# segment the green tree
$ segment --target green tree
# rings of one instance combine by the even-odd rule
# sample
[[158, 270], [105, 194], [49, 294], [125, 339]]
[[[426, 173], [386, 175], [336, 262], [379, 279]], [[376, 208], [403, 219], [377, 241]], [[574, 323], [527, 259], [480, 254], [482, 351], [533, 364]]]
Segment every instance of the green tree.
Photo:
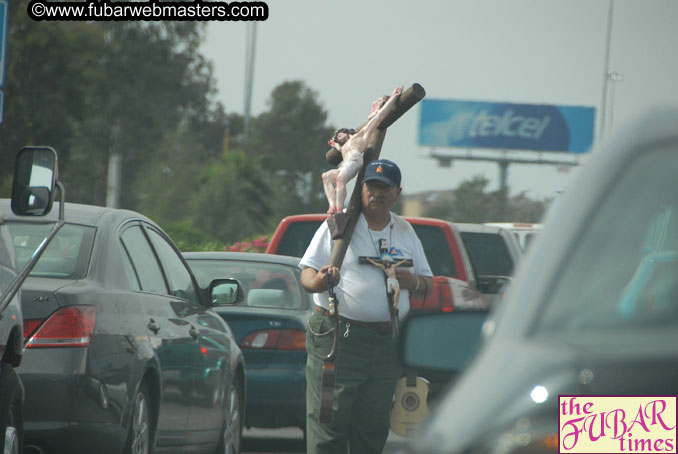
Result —
[[[121, 154], [123, 163], [121, 206], [137, 209], [135, 184], [159, 158], [164, 137], [184, 125], [190, 126], [182, 129], [211, 156], [219, 155], [228, 119], [220, 105], [211, 101], [214, 91], [211, 67], [199, 52], [199, 45], [204, 36], [204, 22], [33, 22], [26, 14], [27, 0], [13, 0], [10, 10], [5, 97], [5, 117], [0, 129], [0, 177], [7, 180], [16, 151], [25, 144], [41, 144], [54, 146], [59, 151], [61, 178], [67, 184], [69, 201], [99, 204], [105, 203], [108, 160], [111, 153]], [[3, 188], [5, 196], [8, 190], [5, 184]]]
[[[134, 187], [138, 203], [137, 209], [164, 226], [174, 222], [191, 221], [192, 217], [200, 214], [195, 212], [191, 209], [201, 182], [201, 174], [204, 170], [209, 154], [205, 146], [194, 139], [189, 125], [184, 123], [177, 129], [169, 133], [158, 144], [156, 159], [146, 164], [144, 168], [143, 177], [136, 182]], [[199, 222], [196, 226], [199, 230]]]
[[482, 176], [475, 176], [470, 180], [463, 181], [453, 192], [450, 197], [444, 197], [426, 210], [425, 215], [430, 217], [446, 219], [456, 222], [479, 223], [498, 221], [539, 222], [543, 215], [548, 202], [529, 199], [524, 192], [512, 197], [508, 197], [508, 189], [504, 189], [488, 192], [489, 180]]
[[[9, 178], [16, 153], [20, 147], [27, 145], [49, 145], [58, 149], [63, 177], [69, 176], [67, 169], [70, 157], [70, 151], [81, 138], [85, 128], [77, 128], [90, 113], [91, 106], [87, 103], [90, 81], [97, 72], [106, 44], [100, 27], [86, 22], [35, 22], [26, 15], [27, 0], [11, 1], [7, 46], [3, 121], [0, 125], [0, 175], [4, 195], [8, 194]], [[89, 150], [91, 156], [96, 157], [97, 147]]]
[[105, 204], [109, 157], [114, 153], [122, 157], [121, 206], [148, 214], [191, 246], [197, 242], [232, 242], [271, 230], [283, 215], [327, 209], [322, 187], [321, 173], [331, 166], [325, 161], [326, 143], [335, 129], [326, 125], [327, 113], [319, 103], [317, 93], [300, 81], [283, 82], [270, 93], [269, 109], [253, 119], [250, 137], [243, 137], [243, 117], [237, 113], [225, 113], [221, 105], [212, 101], [215, 92], [211, 66], [198, 51], [205, 32], [204, 22], [35, 22], [26, 15], [27, 0], [13, 0], [10, 10], [4, 120], [0, 127], [0, 192], [9, 195], [9, 177], [15, 154], [23, 144], [52, 145], [59, 153], [61, 179], [66, 185], [68, 201], [101, 205]]
[[229, 155], [208, 165], [201, 174], [200, 183], [192, 205], [194, 212], [194, 223], [209, 235], [225, 243], [230, 243], [255, 234], [265, 233], [272, 229], [277, 221], [270, 216], [273, 188], [269, 185], [267, 173], [263, 171], [257, 159], [247, 156], [243, 151], [230, 151]]
[[[107, 140], [110, 146], [106, 147], [108, 153], [116, 152], [122, 155], [123, 161], [121, 205], [125, 207], [136, 208], [135, 194], [130, 189], [161, 156], [159, 144], [163, 142], [163, 137], [184, 124], [191, 125], [183, 130], [203, 129], [216, 120], [221, 120], [222, 131], [209, 136], [213, 142], [209, 144], [218, 150], [222, 139], [224, 124], [220, 106], [215, 108], [209, 100], [214, 91], [211, 68], [198, 51], [204, 24], [190, 22], [154, 22], [150, 23], [122, 22], [104, 23], [108, 45], [108, 52], [102, 66], [102, 74], [107, 75], [96, 80], [96, 89], [92, 91], [92, 103], [101, 106], [101, 115], [109, 126]], [[192, 134], [193, 140], [202, 141], [200, 134]]]
[[335, 128], [326, 125], [327, 113], [318, 101], [318, 94], [299, 80], [283, 82], [274, 89], [268, 102], [270, 109], [253, 119], [249, 137], [245, 138], [244, 146], [246, 151], [260, 158], [261, 166], [272, 173], [277, 199], [273, 208], [275, 216], [280, 217], [290, 214], [326, 210], [326, 201], [323, 193], [321, 176], [322, 172], [330, 167], [325, 158], [325, 154], [328, 149], [327, 142], [332, 135]]
[[541, 200], [530, 199], [523, 191], [517, 195], [510, 198], [510, 214], [509, 212], [510, 219], [518, 222], [537, 223], [542, 221], [548, 207], [549, 207], [553, 200], [552, 198], [548, 198]]
[[227, 155], [222, 154], [206, 161], [198, 158], [207, 154], [199, 143], [190, 143], [187, 135], [178, 130], [166, 143], [162, 151], [162, 157], [146, 173], [136, 186], [139, 199], [140, 210], [160, 224], [183, 249], [220, 249], [225, 245], [256, 234], [262, 234], [272, 230], [277, 220], [271, 217], [272, 190], [269, 184], [269, 174], [259, 166], [258, 159], [247, 155], [239, 150], [230, 150]]

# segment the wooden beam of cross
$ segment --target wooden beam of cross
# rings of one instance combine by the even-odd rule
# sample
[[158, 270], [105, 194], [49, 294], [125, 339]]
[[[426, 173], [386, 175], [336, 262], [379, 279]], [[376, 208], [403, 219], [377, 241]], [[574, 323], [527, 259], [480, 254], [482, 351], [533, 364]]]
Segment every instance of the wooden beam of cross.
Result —
[[[362, 183], [367, 165], [371, 162], [379, 158], [387, 127], [392, 124], [419, 101], [425, 97], [425, 90], [420, 84], [415, 83], [401, 94], [396, 101], [394, 110], [389, 114], [369, 140], [363, 155], [363, 166], [357, 176], [354, 188], [347, 209], [347, 221], [341, 237], [335, 241], [331, 252], [329, 265], [341, 268], [356, 223], [362, 207], [361, 202]], [[333, 148], [325, 154], [329, 163], [336, 166], [342, 161], [341, 153]], [[362, 124], [359, 130], [366, 124]]]

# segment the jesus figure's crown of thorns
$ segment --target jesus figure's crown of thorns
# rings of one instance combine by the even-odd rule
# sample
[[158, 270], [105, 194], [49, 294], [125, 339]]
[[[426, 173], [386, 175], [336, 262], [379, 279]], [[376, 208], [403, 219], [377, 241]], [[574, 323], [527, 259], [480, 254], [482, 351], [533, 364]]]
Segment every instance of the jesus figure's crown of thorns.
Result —
[[382, 254], [381, 255], [380, 259], [385, 263], [390, 263], [394, 261], [393, 258], [392, 254], [390, 252], [386, 252]]
[[[355, 129], [349, 128], [341, 128], [337, 130], [336, 130], [332, 138], [336, 143], [342, 144], [346, 142], [350, 136], [351, 135], [355, 134]], [[340, 138], [340, 134], [343, 134], [341, 133], [346, 134]]]

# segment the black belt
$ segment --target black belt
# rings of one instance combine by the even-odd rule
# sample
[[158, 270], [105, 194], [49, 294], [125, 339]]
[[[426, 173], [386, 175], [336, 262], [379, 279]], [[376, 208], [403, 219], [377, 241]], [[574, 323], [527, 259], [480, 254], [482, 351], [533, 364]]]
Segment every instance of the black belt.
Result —
[[[384, 334], [391, 333], [392, 330], [391, 323], [387, 321], [381, 322], [370, 322], [360, 321], [346, 318], [340, 316], [340, 323], [350, 323], [351, 326], [357, 326], [367, 328], [372, 330], [380, 334]], [[316, 311], [321, 314], [328, 317], [334, 317], [328, 310], [320, 306], [316, 306]]]

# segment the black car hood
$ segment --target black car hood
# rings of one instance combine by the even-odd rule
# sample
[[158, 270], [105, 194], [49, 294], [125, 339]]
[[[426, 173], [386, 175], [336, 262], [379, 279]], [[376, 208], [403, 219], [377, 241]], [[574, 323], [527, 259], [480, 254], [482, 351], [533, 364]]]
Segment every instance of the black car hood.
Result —
[[678, 345], [664, 345], [651, 353], [616, 347], [583, 348], [552, 341], [492, 339], [478, 355], [467, 370], [437, 404], [432, 416], [418, 433], [413, 444], [415, 452], [483, 452], [496, 446], [497, 441], [520, 425], [529, 426], [545, 435], [558, 433], [558, 395], [674, 395], [678, 393]]

